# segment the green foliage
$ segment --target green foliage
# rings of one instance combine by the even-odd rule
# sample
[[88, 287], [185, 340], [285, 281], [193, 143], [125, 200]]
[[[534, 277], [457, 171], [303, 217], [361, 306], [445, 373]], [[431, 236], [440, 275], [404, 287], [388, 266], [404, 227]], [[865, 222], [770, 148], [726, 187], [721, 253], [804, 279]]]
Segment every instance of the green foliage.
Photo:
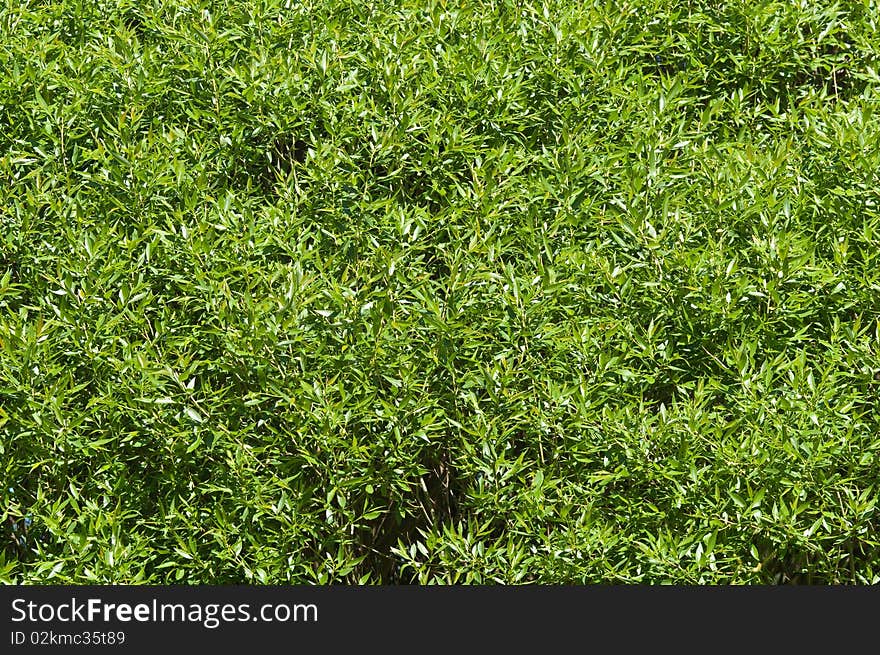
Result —
[[0, 8], [0, 562], [0, 581], [23, 583], [875, 583], [879, 581], [880, 349], [880, 6], [873, 0], [824, 3], [635, 0], [631, 2], [401, 1], [23, 0]]

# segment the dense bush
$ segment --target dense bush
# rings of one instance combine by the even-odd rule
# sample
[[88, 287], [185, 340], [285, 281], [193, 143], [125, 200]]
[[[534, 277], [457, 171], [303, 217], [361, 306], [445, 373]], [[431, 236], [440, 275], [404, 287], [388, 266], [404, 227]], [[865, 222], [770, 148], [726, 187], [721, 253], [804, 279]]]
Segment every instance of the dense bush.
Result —
[[880, 581], [877, 497], [880, 459], [880, 61], [880, 8], [874, 0], [822, 3], [635, 0], [631, 2], [367, 1], [23, 0], [0, 10], [0, 580], [25, 583], [393, 583], [731, 583]]

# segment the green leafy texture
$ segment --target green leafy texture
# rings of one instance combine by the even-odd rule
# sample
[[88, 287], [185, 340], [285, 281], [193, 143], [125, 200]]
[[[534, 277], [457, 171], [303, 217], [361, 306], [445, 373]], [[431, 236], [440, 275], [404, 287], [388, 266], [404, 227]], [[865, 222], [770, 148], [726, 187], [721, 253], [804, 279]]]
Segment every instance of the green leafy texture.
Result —
[[852, 583], [880, 583], [878, 495], [880, 358], [880, 8], [874, 0], [820, 3], [635, 0], [631, 2], [448, 2], [59, 0], [6, 3], [0, 15], [0, 581], [20, 583]]

